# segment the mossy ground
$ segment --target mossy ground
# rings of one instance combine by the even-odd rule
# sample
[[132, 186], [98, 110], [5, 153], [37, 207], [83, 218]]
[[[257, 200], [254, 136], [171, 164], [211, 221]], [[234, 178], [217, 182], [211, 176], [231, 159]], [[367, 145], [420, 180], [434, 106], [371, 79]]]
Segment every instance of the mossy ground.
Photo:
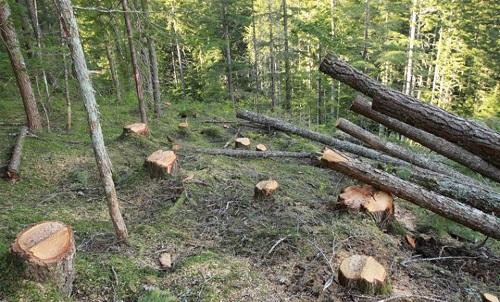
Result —
[[[67, 133], [64, 128], [62, 101], [54, 100], [52, 130], [27, 139], [24, 148], [20, 181], [14, 185], [0, 180], [0, 300], [15, 301], [277, 301], [371, 301], [359, 293], [346, 291], [334, 283], [324, 290], [343, 257], [355, 253], [372, 255], [389, 269], [394, 294], [435, 295], [453, 301], [479, 301], [479, 293], [485, 290], [498, 291], [499, 277], [483, 278], [458, 267], [429, 262], [415, 262], [405, 267], [400, 262], [411, 257], [412, 251], [402, 242], [405, 226], [397, 223], [386, 230], [381, 229], [367, 216], [332, 210], [340, 189], [354, 181], [342, 175], [295, 160], [249, 160], [199, 154], [192, 151], [196, 147], [221, 147], [234, 135], [236, 128], [202, 122], [206, 120], [235, 120], [231, 106], [218, 103], [195, 103], [173, 102], [160, 120], [151, 117], [151, 135], [149, 139], [131, 137], [120, 140], [123, 125], [138, 121], [135, 99], [131, 96], [124, 105], [103, 102], [100, 106], [104, 138], [113, 163], [115, 181], [130, 235], [129, 245], [116, 244], [99, 181], [82, 106], [75, 101], [73, 129]], [[28, 225], [44, 220], [59, 220], [74, 227], [77, 246], [76, 273], [73, 295], [64, 299], [51, 287], [23, 280], [20, 276], [20, 265], [10, 256], [9, 247], [17, 232]], [[162, 180], [152, 180], [144, 173], [143, 162], [147, 155], [159, 148], [170, 148], [173, 140], [180, 145], [180, 168], [176, 176]], [[242, 132], [252, 140], [253, 144], [264, 143], [272, 150], [319, 151], [321, 146], [292, 136], [242, 128]], [[448, 229], [452, 229], [474, 244], [482, 239], [480, 235], [399, 200], [397, 205], [415, 214], [419, 227], [429, 228], [446, 238]], [[282, 186], [271, 200], [253, 201], [253, 187], [260, 179], [275, 178]], [[22, 108], [17, 98], [0, 101], [0, 120], [7, 122], [23, 122]], [[7, 164], [17, 127], [0, 126], [0, 164]], [[157, 261], [162, 250], [174, 254], [174, 270], [160, 271]], [[186, 115], [191, 128], [179, 131], [177, 124], [185, 119], [179, 115]], [[485, 245], [498, 252], [498, 243], [490, 239]], [[490, 262], [492, 271], [499, 271], [498, 262]]]

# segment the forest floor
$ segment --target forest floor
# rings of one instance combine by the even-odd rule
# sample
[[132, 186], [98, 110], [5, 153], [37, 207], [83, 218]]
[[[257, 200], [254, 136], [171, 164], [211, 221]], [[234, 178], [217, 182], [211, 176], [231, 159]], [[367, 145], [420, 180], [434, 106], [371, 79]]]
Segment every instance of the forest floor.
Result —
[[[151, 139], [131, 137], [120, 139], [123, 125], [135, 122], [138, 114], [133, 98], [126, 104], [102, 104], [101, 109], [104, 134], [115, 172], [115, 179], [130, 237], [128, 246], [116, 243], [96, 168], [82, 108], [78, 104], [74, 110], [74, 129], [68, 133], [61, 126], [35, 137], [29, 137], [25, 141], [20, 181], [14, 184], [0, 180], [0, 301], [312, 301], [378, 301], [384, 297], [372, 297], [348, 290], [336, 284], [336, 271], [342, 258], [354, 254], [372, 255], [387, 268], [391, 280], [392, 296], [425, 296], [448, 301], [480, 301], [481, 292], [500, 293], [500, 243], [490, 239], [481, 247], [482, 236], [401, 200], [396, 200], [397, 220], [382, 229], [369, 216], [335, 210], [334, 204], [341, 189], [356, 182], [330, 170], [318, 168], [303, 160], [239, 159], [194, 153], [193, 148], [207, 147], [220, 148], [236, 133], [236, 128], [202, 122], [208, 120], [235, 120], [231, 106], [218, 103], [172, 103], [160, 120], [151, 119]], [[26, 226], [44, 220], [58, 220], [73, 226], [76, 239], [76, 277], [71, 298], [64, 299], [53, 289], [20, 279], [18, 263], [9, 254], [9, 246], [16, 234]], [[162, 180], [151, 180], [143, 168], [144, 159], [155, 150], [172, 146], [167, 136], [180, 144], [180, 168], [175, 177]], [[253, 144], [264, 143], [272, 150], [319, 151], [322, 146], [285, 134], [242, 128], [242, 133], [251, 139]], [[254, 201], [253, 196], [254, 185], [261, 179], [275, 178], [282, 186], [270, 201]], [[4, 125], [0, 127], [0, 166], [7, 163], [18, 127]], [[13, 100], [0, 103], [0, 121], [8, 123], [23, 122], [22, 108]], [[408, 231], [424, 234], [432, 239], [418, 251], [412, 250], [403, 239]], [[174, 257], [174, 270], [162, 272], [157, 259], [162, 252], [170, 252]], [[51, 121], [55, 126], [64, 125], [64, 108], [56, 102], [53, 109], [61, 118]], [[190, 128], [186, 131], [177, 128], [182, 112], [198, 117], [188, 117]], [[424, 258], [444, 256], [469, 256], [464, 258], [429, 261], [414, 260], [418, 253]], [[423, 301], [415, 297], [398, 301]]]

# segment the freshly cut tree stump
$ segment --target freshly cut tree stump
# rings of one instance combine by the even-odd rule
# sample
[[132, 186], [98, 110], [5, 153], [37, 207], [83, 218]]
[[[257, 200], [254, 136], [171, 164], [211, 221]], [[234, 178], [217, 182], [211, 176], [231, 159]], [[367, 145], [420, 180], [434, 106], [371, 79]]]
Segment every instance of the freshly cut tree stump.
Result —
[[267, 147], [263, 144], [258, 144], [256, 147], [256, 151], [263, 151], [261, 152], [267, 151]]
[[488, 293], [484, 293], [483, 292], [482, 297], [483, 302], [499, 302], [499, 301], [498, 297], [492, 294]]
[[387, 278], [387, 274], [385, 268], [371, 256], [357, 255], [353, 255], [343, 260], [339, 268], [338, 275], [339, 284], [349, 288], [355, 288], [364, 293], [371, 294], [382, 294], [387, 293], [388, 289]]
[[250, 139], [249, 139], [245, 137], [235, 138], [235, 148], [238, 149], [249, 149], [251, 145]]
[[122, 136], [126, 136], [130, 134], [135, 134], [144, 136], [148, 136], [149, 134], [149, 130], [147, 124], [143, 123], [133, 123], [135, 124], [131, 124], [124, 127]]
[[362, 185], [360, 186], [351, 186], [344, 188], [338, 198], [339, 203], [342, 207], [357, 210], [361, 210], [370, 214], [379, 222], [387, 221], [393, 218], [394, 214], [394, 206], [392, 194], [375, 189], [372, 185]]
[[261, 181], [255, 186], [254, 193], [254, 197], [257, 199], [264, 199], [268, 198], [279, 188], [279, 184], [277, 181], [273, 180], [264, 180], [266, 181]]
[[172, 255], [169, 253], [162, 253], [160, 256], [159, 260], [161, 268], [165, 270], [170, 270], [173, 266]]
[[176, 154], [172, 151], [157, 150], [148, 157], [145, 162], [145, 166], [151, 178], [159, 178], [167, 174], [172, 174], [176, 166], [177, 158]]
[[11, 252], [18, 257], [26, 264], [24, 273], [26, 278], [42, 283], [53, 283], [65, 294], [70, 295], [72, 288], [74, 277], [74, 265], [75, 245], [72, 228], [58, 221], [49, 221], [36, 224], [29, 227], [20, 232], [11, 246]]
[[179, 123], [178, 128], [181, 129], [185, 129], [189, 128], [189, 125], [187, 121], [186, 121]]

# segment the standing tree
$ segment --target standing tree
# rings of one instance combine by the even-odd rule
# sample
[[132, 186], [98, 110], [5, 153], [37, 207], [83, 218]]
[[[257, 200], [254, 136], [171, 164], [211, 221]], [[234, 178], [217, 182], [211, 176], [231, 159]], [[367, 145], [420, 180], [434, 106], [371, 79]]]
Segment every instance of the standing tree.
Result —
[[284, 42], [284, 48], [285, 70], [285, 101], [284, 105], [285, 109], [290, 110], [291, 106], [292, 89], [290, 79], [290, 57], [289, 50], [288, 27], [288, 13], [287, 4], [286, 0], [283, 0], [282, 7], [283, 5], [283, 20]]
[[0, 34], [10, 59], [11, 64], [23, 102], [30, 130], [35, 132], [40, 130], [42, 127], [40, 116], [37, 108], [36, 103], [24, 60], [14, 28], [10, 19], [11, 13], [10, 8], [6, 0], [0, 0]]
[[105, 146], [101, 127], [99, 119], [99, 114], [93, 88], [80, 39], [77, 22], [71, 5], [70, 0], [56, 0], [56, 5], [62, 20], [64, 30], [64, 34], [67, 38], [73, 61], [77, 78], [80, 86], [81, 92], [88, 115], [88, 120], [94, 153], [107, 199], [109, 211], [114, 227], [117, 238], [122, 241], [126, 240], [128, 235], [125, 223], [121, 214], [114, 184], [112, 177], [111, 162]]

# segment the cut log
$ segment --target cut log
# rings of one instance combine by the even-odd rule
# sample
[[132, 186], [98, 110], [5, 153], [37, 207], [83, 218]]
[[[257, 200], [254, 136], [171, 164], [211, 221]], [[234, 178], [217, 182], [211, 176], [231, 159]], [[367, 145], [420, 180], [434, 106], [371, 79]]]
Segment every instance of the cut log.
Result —
[[260, 182], [256, 184], [254, 191], [254, 197], [257, 199], [265, 199], [271, 197], [275, 191], [279, 188], [279, 185], [277, 181], [270, 179], [271, 180], [260, 181]]
[[498, 167], [500, 167], [500, 134], [480, 124], [457, 116], [435, 106], [421, 102], [417, 99], [390, 88], [373, 79], [332, 55], [327, 55], [323, 60], [320, 66], [322, 72], [373, 98], [372, 109], [390, 116], [401, 121], [445, 139], [466, 149]]
[[475, 181], [466, 176], [441, 163], [436, 162], [425, 156], [410, 152], [410, 151], [398, 145], [386, 141], [351, 122], [342, 118], [337, 121], [336, 126], [339, 129], [368, 144], [375, 149], [423, 168], [459, 179], [466, 181], [474, 182]]
[[318, 155], [314, 153], [302, 152], [298, 152], [276, 151], [267, 151], [265, 152], [257, 151], [239, 150], [221, 149], [195, 149], [196, 152], [213, 155], [221, 155], [234, 157], [239, 158], [293, 158], [316, 159]]
[[145, 162], [145, 166], [151, 178], [160, 178], [167, 174], [172, 174], [176, 167], [177, 162], [177, 158], [176, 154], [172, 151], [157, 150], [148, 157]]
[[371, 256], [357, 255], [353, 255], [343, 260], [340, 265], [338, 272], [338, 279], [340, 284], [350, 289], [354, 288], [363, 293], [374, 295], [379, 294], [385, 294], [389, 291], [387, 273], [384, 267]]
[[15, 182], [19, 179], [20, 175], [19, 170], [20, 170], [20, 166], [22, 154], [23, 143], [26, 136], [28, 132], [28, 128], [25, 126], [21, 127], [21, 128], [16, 141], [9, 164], [5, 172], [5, 178], [11, 182]]
[[482, 297], [483, 302], [499, 302], [499, 300], [497, 296], [493, 294], [489, 293], [484, 293], [483, 292]]
[[69, 296], [71, 293], [75, 273], [74, 266], [75, 244], [71, 227], [67, 226], [60, 222], [52, 221], [35, 224], [28, 227], [19, 233], [11, 246], [11, 252], [21, 260], [25, 265], [24, 272], [25, 278], [41, 283], [51, 283], [55, 285], [65, 294]]
[[123, 132], [122, 136], [126, 136], [130, 134], [134, 134], [138, 135], [147, 136], [149, 135], [149, 130], [147, 124], [143, 123], [135, 123], [126, 126], [123, 128]]
[[262, 152], [267, 151], [267, 147], [263, 144], [258, 144], [256, 147], [256, 151], [260, 151]]
[[338, 198], [338, 201], [341, 207], [363, 211], [373, 216], [377, 222], [386, 222], [391, 220], [394, 215], [394, 203], [391, 194], [376, 189], [370, 185], [363, 185], [359, 186], [351, 186], [344, 188]]
[[250, 139], [249, 139], [245, 137], [235, 138], [235, 149], [249, 149], [251, 145]]
[[390, 163], [400, 165], [408, 165], [408, 163], [404, 161], [391, 157], [369, 148], [346, 141], [341, 140], [306, 129], [297, 127], [290, 123], [288, 123], [279, 119], [266, 116], [255, 113], [243, 109], [237, 110], [237, 117], [240, 118], [285, 132], [295, 134], [300, 136], [335, 148], [343, 151], [352, 153], [356, 155], [387, 163]]
[[500, 169], [489, 163], [480, 157], [444, 139], [414, 127], [371, 109], [371, 104], [361, 96], [357, 96], [350, 108], [353, 111], [381, 124], [390, 129], [397, 132], [430, 149], [479, 173], [484, 176], [496, 181], [500, 183]]
[[442, 216], [496, 239], [500, 239], [500, 219], [452, 199], [427, 190], [424, 188], [385, 172], [374, 168], [369, 165], [349, 157], [337, 151], [333, 151], [329, 149], [325, 149], [320, 159], [325, 166], [352, 177], [363, 182], [374, 186], [383, 191], [391, 193], [399, 197]]

